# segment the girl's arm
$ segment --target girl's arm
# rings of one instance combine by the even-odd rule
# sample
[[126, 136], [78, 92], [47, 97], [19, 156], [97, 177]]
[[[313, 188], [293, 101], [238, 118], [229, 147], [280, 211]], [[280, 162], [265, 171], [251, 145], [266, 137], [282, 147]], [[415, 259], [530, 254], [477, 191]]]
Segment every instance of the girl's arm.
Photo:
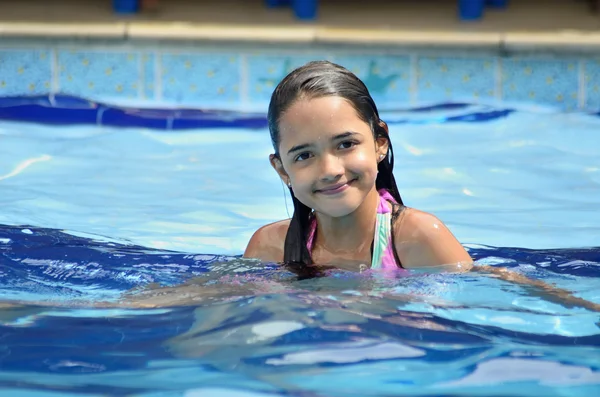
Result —
[[285, 239], [289, 225], [290, 220], [284, 220], [278, 222], [266, 225], [258, 229], [252, 236], [244, 253], [243, 257], [258, 259], [268, 262], [282, 262], [283, 260]]
[[408, 269], [429, 268], [444, 266], [445, 270], [462, 271], [470, 270], [473, 261], [464, 248], [445, 225], [434, 215], [411, 208], [405, 208], [394, 225], [396, 250], [403, 267]]
[[503, 280], [519, 284], [530, 291], [534, 295], [549, 301], [568, 307], [581, 307], [590, 310], [600, 312], [600, 304], [592, 302], [576, 296], [571, 292], [551, 285], [539, 280], [531, 279], [521, 274], [505, 268], [486, 266], [475, 266], [470, 270], [482, 273], [488, 273]]
[[431, 271], [440, 271], [461, 272], [472, 271], [488, 274], [506, 281], [512, 282], [523, 286], [536, 296], [569, 307], [575, 306], [595, 311], [600, 311], [600, 305], [575, 296], [569, 291], [551, 285], [539, 280], [531, 279], [519, 273], [503, 268], [488, 266], [473, 266], [473, 262], [467, 252], [444, 224], [433, 215], [412, 209], [407, 209], [403, 219], [399, 219], [396, 231], [396, 247], [403, 267], [411, 269], [421, 269]]

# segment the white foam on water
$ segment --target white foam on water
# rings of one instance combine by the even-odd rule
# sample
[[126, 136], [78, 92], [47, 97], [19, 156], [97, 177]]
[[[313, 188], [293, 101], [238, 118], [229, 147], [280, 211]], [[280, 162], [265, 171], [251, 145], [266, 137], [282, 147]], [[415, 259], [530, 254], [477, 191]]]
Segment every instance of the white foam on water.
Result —
[[535, 382], [542, 385], [551, 387], [584, 385], [600, 383], [600, 373], [593, 371], [587, 367], [564, 364], [557, 362], [540, 360], [515, 358], [498, 358], [478, 364], [473, 372], [460, 379], [455, 381], [439, 383], [434, 387], [459, 387], [496, 384], [502, 384], [514, 382]]
[[266, 361], [267, 364], [276, 365], [303, 365], [321, 363], [350, 363], [359, 362], [365, 360], [377, 360], [399, 358], [405, 358], [420, 357], [426, 355], [423, 350], [404, 345], [397, 343], [382, 343], [365, 345], [365, 342], [354, 344], [342, 344], [334, 349], [325, 349], [311, 350], [286, 354], [281, 359], [271, 358]]
[[258, 336], [262, 338], [269, 338], [278, 337], [289, 333], [298, 330], [303, 329], [304, 325], [300, 323], [291, 321], [272, 321], [270, 322], [261, 323], [253, 326], [252, 327], [251, 331]]

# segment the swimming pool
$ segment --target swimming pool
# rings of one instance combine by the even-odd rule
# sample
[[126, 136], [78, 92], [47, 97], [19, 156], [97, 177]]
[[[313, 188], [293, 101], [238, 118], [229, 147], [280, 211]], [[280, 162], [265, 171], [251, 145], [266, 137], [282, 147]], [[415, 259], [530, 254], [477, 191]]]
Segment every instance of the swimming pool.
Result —
[[[598, 315], [585, 309], [561, 306], [537, 291], [481, 275], [416, 274], [395, 279], [338, 271], [325, 278], [301, 280], [284, 268], [238, 258], [252, 232], [264, 223], [286, 217], [291, 203], [268, 161], [270, 142], [260, 114], [241, 120], [241, 114], [227, 114], [177, 130], [117, 126], [116, 117], [102, 124], [55, 125], [0, 121], [0, 298], [31, 303], [0, 310], [0, 387], [5, 395], [266, 396], [497, 395], [594, 395], [600, 384]], [[600, 119], [594, 115], [459, 104], [385, 112], [396, 154], [396, 178], [407, 205], [433, 212], [446, 222], [480, 264], [504, 266], [564, 288], [586, 299], [600, 303], [599, 195], [600, 191]], [[90, 302], [104, 302], [104, 307], [91, 308]], [[128, 308], [132, 301], [144, 308]]]

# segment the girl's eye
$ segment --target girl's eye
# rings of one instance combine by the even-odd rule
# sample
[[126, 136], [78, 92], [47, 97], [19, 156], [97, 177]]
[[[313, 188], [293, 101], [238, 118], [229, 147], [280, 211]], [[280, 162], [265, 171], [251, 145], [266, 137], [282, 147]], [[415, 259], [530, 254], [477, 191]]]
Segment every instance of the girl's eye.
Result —
[[309, 159], [311, 156], [312, 155], [308, 152], [304, 152], [297, 155], [294, 160], [295, 162], [302, 161]]
[[349, 149], [356, 145], [357, 143], [353, 141], [345, 141], [339, 144], [341, 145], [337, 146], [341, 149]]

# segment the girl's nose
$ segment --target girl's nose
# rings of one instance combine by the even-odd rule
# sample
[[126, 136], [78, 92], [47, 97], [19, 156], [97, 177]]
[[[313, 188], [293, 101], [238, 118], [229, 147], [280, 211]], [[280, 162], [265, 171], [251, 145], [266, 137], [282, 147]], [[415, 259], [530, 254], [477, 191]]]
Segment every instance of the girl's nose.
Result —
[[322, 157], [320, 167], [320, 178], [325, 181], [334, 181], [340, 178], [344, 173], [344, 168], [342, 160], [338, 156], [327, 154]]

